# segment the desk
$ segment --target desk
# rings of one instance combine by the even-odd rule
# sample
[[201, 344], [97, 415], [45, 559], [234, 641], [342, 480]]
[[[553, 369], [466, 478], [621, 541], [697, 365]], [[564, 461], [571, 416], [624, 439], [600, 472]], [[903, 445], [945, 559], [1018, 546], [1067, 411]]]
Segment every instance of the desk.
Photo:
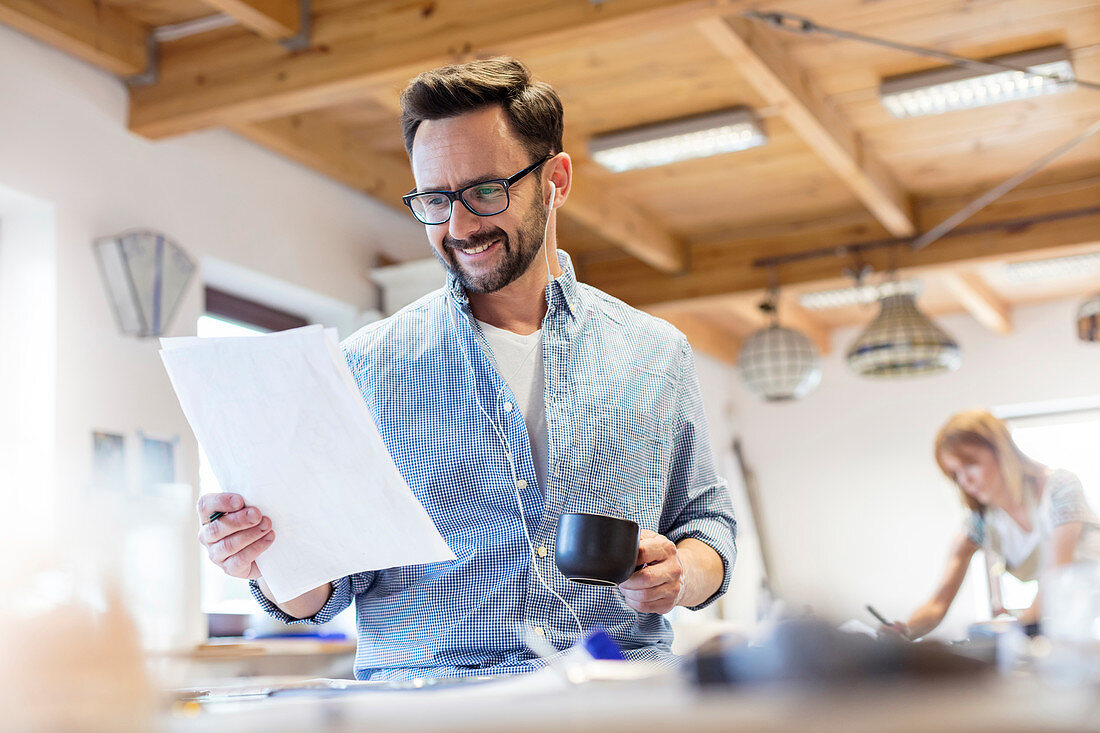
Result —
[[288, 697], [214, 704], [190, 718], [175, 714], [165, 727], [173, 733], [233, 733], [302, 731], [396, 733], [427, 730], [458, 733], [589, 731], [602, 733], [652, 731], [775, 733], [782, 731], [812, 731], [816, 733], [928, 733], [932, 731], [1018, 733], [1045, 731], [1100, 733], [1100, 689], [1051, 689], [1033, 677], [989, 677], [968, 682], [864, 684], [843, 689], [807, 691], [762, 687], [702, 693], [675, 678], [626, 682], [592, 682], [577, 686], [531, 674], [529, 680], [514, 678], [457, 689], [389, 691], [381, 690], [360, 691], [333, 698]]
[[167, 679], [176, 680], [175, 684], [187, 684], [189, 679], [214, 680], [227, 680], [240, 677], [303, 675], [313, 676], [352, 677], [356, 640], [326, 640], [294, 637], [288, 638], [247, 640], [242, 638], [230, 638], [214, 640], [189, 650], [164, 653], [153, 657], [153, 665]]

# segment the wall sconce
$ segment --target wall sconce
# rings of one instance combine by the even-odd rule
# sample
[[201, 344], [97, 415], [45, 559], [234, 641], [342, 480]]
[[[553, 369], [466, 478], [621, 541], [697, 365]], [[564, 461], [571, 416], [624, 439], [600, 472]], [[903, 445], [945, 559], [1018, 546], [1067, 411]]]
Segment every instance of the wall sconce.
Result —
[[119, 327], [122, 333], [139, 337], [158, 337], [165, 331], [173, 316], [196, 268], [195, 264], [181, 247], [162, 233], [149, 230], [131, 230], [114, 236], [99, 238], [93, 244], [101, 275]]

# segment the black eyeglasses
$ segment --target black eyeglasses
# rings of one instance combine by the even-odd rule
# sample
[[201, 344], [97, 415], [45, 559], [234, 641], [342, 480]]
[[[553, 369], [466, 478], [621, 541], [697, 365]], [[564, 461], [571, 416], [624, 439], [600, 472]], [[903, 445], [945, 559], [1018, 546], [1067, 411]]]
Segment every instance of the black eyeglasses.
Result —
[[402, 197], [403, 203], [408, 206], [417, 220], [424, 224], [433, 225], [447, 223], [451, 217], [455, 200], [460, 200], [466, 209], [477, 216], [487, 217], [502, 213], [507, 209], [510, 203], [509, 188], [525, 176], [535, 170], [554, 156], [547, 156], [507, 178], [486, 180], [469, 185], [455, 191], [434, 191], [418, 192], [414, 190]]

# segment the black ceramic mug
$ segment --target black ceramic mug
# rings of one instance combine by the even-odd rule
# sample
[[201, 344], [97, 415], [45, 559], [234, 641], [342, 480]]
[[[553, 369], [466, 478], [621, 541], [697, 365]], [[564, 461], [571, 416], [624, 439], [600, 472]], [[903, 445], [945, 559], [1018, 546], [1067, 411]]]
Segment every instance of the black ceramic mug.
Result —
[[560, 515], [556, 540], [555, 561], [558, 568], [566, 578], [575, 582], [593, 585], [617, 585], [625, 581], [635, 572], [640, 536], [639, 526], [634, 521], [598, 514], [573, 513]]

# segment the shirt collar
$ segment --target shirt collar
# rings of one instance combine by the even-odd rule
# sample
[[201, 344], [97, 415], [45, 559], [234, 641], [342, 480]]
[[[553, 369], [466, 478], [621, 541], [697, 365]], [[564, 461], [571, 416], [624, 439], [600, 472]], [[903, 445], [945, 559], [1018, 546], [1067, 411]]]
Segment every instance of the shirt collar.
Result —
[[[578, 287], [574, 269], [569, 255], [564, 250], [558, 250], [557, 255], [562, 274], [550, 282], [547, 287], [546, 295], [549, 315], [559, 309], [564, 308], [568, 314], [576, 317], [578, 313]], [[469, 307], [469, 299], [467, 293], [454, 274], [448, 270], [447, 291], [453, 303], [463, 311]]]

